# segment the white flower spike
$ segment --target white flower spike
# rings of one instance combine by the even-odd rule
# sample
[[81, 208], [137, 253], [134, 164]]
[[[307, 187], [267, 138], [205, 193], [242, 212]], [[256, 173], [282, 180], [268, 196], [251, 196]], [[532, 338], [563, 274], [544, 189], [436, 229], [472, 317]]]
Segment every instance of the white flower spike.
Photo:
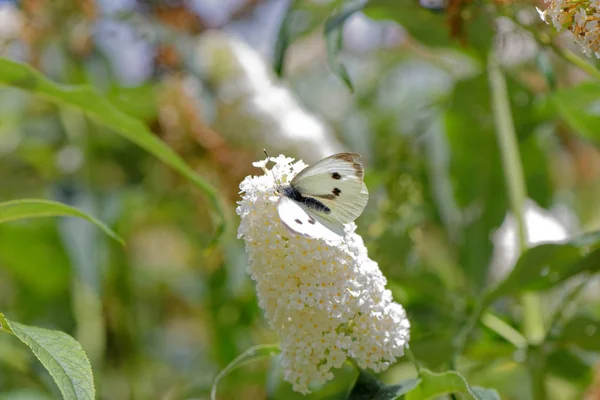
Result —
[[544, 12], [538, 9], [541, 19], [548, 23], [547, 16], [558, 31], [567, 30], [571, 33], [575, 41], [581, 45], [585, 54], [589, 56], [594, 54], [600, 59], [600, 0], [544, 0], [548, 7]]
[[[309, 383], [322, 383], [333, 378], [332, 368], [340, 368], [347, 359], [353, 359], [360, 368], [369, 368], [377, 372], [385, 370], [403, 354], [409, 339], [410, 325], [403, 307], [393, 301], [391, 292], [385, 289], [386, 281], [377, 264], [369, 258], [361, 237], [355, 233], [356, 224], [345, 224], [346, 234], [341, 242], [324, 239], [313, 239], [293, 234], [283, 224], [277, 214], [276, 207], [279, 197], [275, 190], [275, 181], [288, 182], [306, 166], [302, 161], [292, 163], [293, 159], [280, 156], [253, 164], [266, 170], [263, 176], [248, 176], [240, 185], [242, 198], [236, 211], [241, 218], [237, 237], [244, 239], [249, 257], [248, 272], [255, 281], [259, 302], [271, 327], [277, 331], [281, 341], [284, 378], [293, 385], [294, 390], [305, 394], [310, 393]], [[276, 163], [269, 172], [265, 168], [269, 160]]]

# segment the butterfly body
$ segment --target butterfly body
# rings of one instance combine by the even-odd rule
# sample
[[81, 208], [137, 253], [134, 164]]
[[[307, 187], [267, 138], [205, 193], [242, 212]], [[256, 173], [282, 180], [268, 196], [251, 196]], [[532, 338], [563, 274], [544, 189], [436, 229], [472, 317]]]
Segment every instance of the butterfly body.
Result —
[[361, 163], [357, 161], [360, 155], [353, 153], [339, 153], [326, 158], [314, 165], [306, 168], [297, 174], [288, 185], [278, 185], [276, 189], [281, 197], [278, 203], [278, 213], [285, 226], [295, 233], [314, 238], [339, 239], [344, 236], [344, 225], [353, 221], [361, 214], [368, 201], [368, 191], [363, 181], [364, 171]]

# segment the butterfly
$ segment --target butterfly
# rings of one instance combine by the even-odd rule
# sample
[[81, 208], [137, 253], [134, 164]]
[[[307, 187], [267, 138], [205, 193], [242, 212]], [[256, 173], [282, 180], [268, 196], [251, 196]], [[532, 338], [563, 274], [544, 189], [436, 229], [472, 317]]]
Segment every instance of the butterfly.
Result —
[[278, 215], [285, 226], [294, 233], [308, 237], [318, 239], [341, 240], [345, 234], [344, 225], [353, 221], [361, 215], [368, 201], [369, 195], [367, 188], [363, 181], [364, 172], [362, 164], [358, 160], [361, 155], [354, 153], [338, 153], [323, 159], [317, 163], [302, 170], [287, 185], [277, 184], [276, 191], [281, 196], [277, 205]]

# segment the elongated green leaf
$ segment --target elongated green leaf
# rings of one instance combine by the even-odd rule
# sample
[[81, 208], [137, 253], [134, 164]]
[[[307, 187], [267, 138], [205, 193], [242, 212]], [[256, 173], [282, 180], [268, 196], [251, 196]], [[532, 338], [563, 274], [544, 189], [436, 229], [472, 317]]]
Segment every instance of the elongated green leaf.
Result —
[[394, 385], [385, 385], [370, 374], [361, 370], [355, 384], [347, 398], [347, 400], [392, 400], [413, 390], [419, 383], [421, 379], [415, 378], [406, 380]]
[[509, 275], [488, 295], [488, 299], [493, 299], [502, 296], [528, 291], [546, 290], [559, 284], [567, 279], [584, 272], [593, 273], [600, 271], [600, 249], [596, 249], [586, 254], [586, 246], [575, 245], [581, 239], [575, 239], [575, 241], [567, 244], [543, 244], [529, 249], [522, 254], [517, 263]]
[[341, 79], [352, 92], [353, 86], [350, 77], [346, 68], [339, 60], [339, 54], [343, 46], [343, 27], [346, 21], [356, 12], [362, 10], [365, 6], [365, 2], [361, 0], [349, 4], [338, 14], [332, 16], [325, 22], [324, 31], [328, 60], [328, 64], [333, 73]]
[[547, 283], [553, 282], [558, 280], [558, 272], [563, 271], [577, 262], [581, 256], [581, 250], [575, 246], [558, 244], [543, 244], [526, 250], [520, 257], [515, 266], [507, 278], [498, 285], [494, 291], [495, 296], [500, 296], [519, 292], [525, 289], [530, 290], [547, 286]]
[[287, 9], [280, 26], [274, 51], [274, 63], [273, 67], [277, 76], [282, 77], [285, 66], [285, 57], [288, 48], [295, 38], [291, 31], [291, 24], [293, 16], [293, 12], [295, 1], [290, 1]]
[[70, 400], [95, 399], [95, 391], [91, 366], [89, 361], [80, 344], [70, 336], [63, 332], [28, 326], [10, 321], [0, 313], [0, 330], [14, 335], [27, 345], [52, 376], [62, 394], [64, 399]]
[[61, 216], [69, 216], [82, 218], [92, 223], [105, 232], [108, 236], [124, 245], [123, 239], [102, 222], [91, 216], [77, 209], [62, 203], [40, 199], [19, 199], [0, 203], [0, 223], [22, 219]]
[[499, 400], [500, 398], [497, 392], [492, 389], [477, 388], [469, 386], [464, 377], [456, 371], [449, 371], [442, 373], [435, 373], [423, 368], [420, 372], [421, 382], [417, 387], [406, 395], [406, 400], [424, 400], [437, 397], [446, 394], [461, 392], [467, 393], [471, 395], [473, 399], [480, 400]]
[[216, 189], [196, 173], [170, 148], [154, 135], [150, 131], [141, 121], [122, 112], [90, 86], [61, 85], [51, 81], [29, 66], [6, 59], [0, 58], [0, 84], [6, 85], [23, 89], [56, 103], [68, 105], [76, 108], [103, 125], [108, 127], [147, 151], [191, 181], [206, 194], [219, 216], [215, 234], [211, 245], [215, 243], [221, 235], [225, 227], [225, 216]]
[[269, 345], [258, 345], [250, 348], [237, 357], [230, 363], [218, 374], [213, 383], [211, 391], [211, 400], [216, 400], [218, 385], [220, 381], [234, 370], [241, 366], [245, 365], [245, 364], [278, 354], [280, 352], [280, 348], [278, 344], [273, 344]]

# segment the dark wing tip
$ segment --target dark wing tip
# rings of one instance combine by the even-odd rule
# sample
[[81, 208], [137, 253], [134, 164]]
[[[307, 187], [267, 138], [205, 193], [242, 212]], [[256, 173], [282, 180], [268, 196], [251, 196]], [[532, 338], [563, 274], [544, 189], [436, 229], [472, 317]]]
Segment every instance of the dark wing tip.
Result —
[[339, 153], [331, 156], [331, 158], [340, 159], [347, 162], [352, 163], [353, 168], [356, 172], [356, 174], [360, 179], [364, 179], [364, 171], [362, 163], [358, 161], [362, 156], [358, 153]]

